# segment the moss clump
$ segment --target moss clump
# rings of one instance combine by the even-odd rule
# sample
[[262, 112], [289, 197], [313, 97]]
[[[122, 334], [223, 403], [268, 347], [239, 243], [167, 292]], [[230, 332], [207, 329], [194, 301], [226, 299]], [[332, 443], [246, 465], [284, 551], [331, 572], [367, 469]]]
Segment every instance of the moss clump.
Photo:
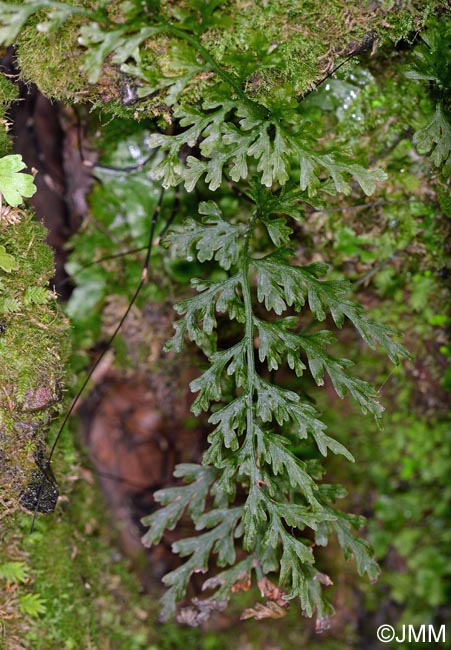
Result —
[[54, 271], [53, 254], [45, 242], [46, 230], [27, 214], [18, 210], [7, 211], [4, 207], [0, 229], [0, 246], [13, 257], [16, 267], [9, 273], [0, 269], [0, 357], [2, 361], [2, 371], [0, 381], [0, 489], [6, 498], [16, 498], [30, 479], [43, 452], [45, 434], [49, 426], [54, 406], [60, 399], [64, 363], [68, 352], [67, 322], [58, 308], [55, 294], [47, 288]]
[[2, 117], [4, 117], [4, 112], [11, 101], [12, 101], [17, 97], [18, 93], [16, 86], [2, 75], [0, 75], [0, 104], [2, 112]]
[[[222, 3], [211, 12], [193, 8], [193, 2], [165, 0], [159, 3], [159, 19], [175, 25], [202, 23], [207, 25], [199, 37], [201, 43], [216, 60], [222, 68], [238, 80], [247, 94], [252, 97], [267, 95], [288, 83], [296, 96], [307, 92], [317, 80], [350, 55], [368, 52], [375, 45], [388, 38], [395, 42], [421, 29], [429, 15], [444, 6], [442, 1], [432, 0], [425, 3], [401, 2], [391, 9], [381, 2], [344, 3], [340, 0], [319, 4], [313, 0], [283, 0], [252, 2], [237, 0]], [[37, 31], [36, 26], [47, 15], [41, 11], [32, 17], [18, 38], [18, 58], [23, 78], [34, 82], [45, 95], [65, 101], [89, 101], [117, 116], [151, 117], [168, 112], [160, 92], [152, 92], [153, 76], [175, 77], [186, 71], [192, 62], [184, 53], [182, 41], [163, 31], [144, 42], [141, 48], [138, 65], [115, 64], [113, 55], [106, 55], [99, 80], [89, 84], [87, 67], [92, 71], [103, 58], [102, 47], [110, 51], [105, 33], [112, 34], [104, 24], [99, 23], [99, 33], [92, 34], [86, 41], [86, 31], [80, 36], [82, 27], [91, 29], [89, 18], [74, 16], [66, 20], [58, 29], [47, 32]], [[107, 7], [108, 17], [118, 25], [130, 18], [130, 12], [141, 12], [139, 4], [112, 2]], [[196, 73], [181, 94], [188, 100], [197, 100], [212, 73]], [[138, 100], [132, 98], [143, 86], [151, 90]], [[83, 6], [96, 11], [96, 2], [89, 0]], [[128, 36], [124, 31], [124, 48]], [[85, 49], [80, 42], [88, 43]]]
[[8, 124], [5, 115], [7, 109], [10, 102], [14, 100], [17, 96], [17, 88], [1, 74], [0, 77], [0, 157], [1, 157], [10, 152], [10, 145], [7, 133], [8, 129]]
[[93, 92], [81, 67], [82, 48], [77, 43], [80, 18], [73, 18], [66, 21], [56, 32], [42, 33], [37, 30], [36, 25], [42, 15], [38, 13], [21, 33], [18, 40], [17, 58], [22, 78], [29, 83], [36, 83], [42, 93], [48, 97], [67, 102], [72, 101], [88, 101], [93, 99]]
[[[366, 0], [361, 3], [345, 3], [340, 0], [329, 0], [324, 3], [308, 0], [301, 2], [290, 0], [263, 1], [256, 3], [245, 0], [237, 0], [230, 15], [233, 16], [233, 30], [212, 30], [205, 35], [205, 43], [221, 64], [240, 74], [247, 66], [254, 71], [258, 69], [258, 78], [250, 77], [246, 82], [254, 94], [266, 94], [282, 83], [289, 83], [296, 94], [303, 94], [311, 88], [314, 82], [330, 71], [341, 60], [354, 52], [368, 52], [379, 41], [387, 37], [397, 41], [423, 25], [427, 12], [425, 7], [419, 8], [412, 7], [410, 2], [397, 3], [397, 8], [390, 10], [382, 3], [377, 3]], [[437, 5], [431, 1], [428, 6]]]

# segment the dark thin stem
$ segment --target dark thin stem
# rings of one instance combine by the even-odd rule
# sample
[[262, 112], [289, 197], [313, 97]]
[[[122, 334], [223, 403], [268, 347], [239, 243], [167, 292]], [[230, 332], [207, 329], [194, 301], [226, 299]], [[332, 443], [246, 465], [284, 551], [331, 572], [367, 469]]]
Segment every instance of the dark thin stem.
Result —
[[369, 160], [369, 164], [373, 165], [380, 160], [384, 160], [388, 154], [392, 152], [402, 140], [407, 139], [411, 139], [414, 132], [412, 128], [408, 128], [397, 135], [394, 141], [380, 153]]
[[311, 89], [302, 95], [298, 95], [296, 98], [299, 102], [303, 101], [306, 97], [316, 90], [328, 79], [334, 74], [354, 56], [355, 56], [355, 53], [351, 53], [346, 59], [336, 66], [332, 71], [328, 73], [321, 79], [314, 84], [314, 88]]
[[[106, 261], [122, 257], [147, 250], [147, 246], [144, 246], [132, 249], [131, 249], [113, 254], [108, 255], [94, 260], [93, 261], [82, 266], [77, 270], [77, 273], [85, 270], [95, 265], [100, 264]], [[73, 278], [68, 278], [67, 282], [72, 279]]]
[[171, 213], [164, 226], [158, 235], [159, 239], [163, 238], [172, 224], [177, 215], [180, 204], [180, 194], [179, 189], [176, 189], [174, 199], [171, 210]]
[[[120, 258], [129, 255], [147, 250], [147, 245], [145, 246], [139, 247], [101, 257], [80, 267], [76, 272], [81, 272], [95, 265], [114, 259]], [[179, 195], [177, 190], [175, 199], [172, 207], [171, 214], [163, 228], [158, 235], [160, 239], [164, 236], [176, 217], [179, 204]], [[65, 283], [73, 280], [72, 275], [64, 280], [61, 284], [65, 284]]]
[[[129, 303], [127, 308], [107, 343], [107, 345], [93, 364], [81, 386], [73, 400], [58, 430], [48, 458], [48, 465], [50, 465], [51, 460], [64, 428], [73, 412], [92, 376], [107, 352], [111, 347], [116, 337], [128, 316], [138, 297], [144, 285], [147, 281], [152, 248], [156, 226], [158, 219], [164, 194], [164, 190], [162, 188], [158, 203], [153, 214], [150, 227], [146, 258], [144, 262], [140, 281]], [[32, 533], [43, 491], [43, 483], [41, 483], [33, 516], [30, 533]]]
[[405, 251], [401, 250], [397, 250], [391, 255], [377, 264], [360, 278], [353, 283], [353, 287], [354, 289], [359, 286], [366, 283], [369, 280], [383, 268], [387, 265], [391, 263], [396, 257]]
[[102, 478], [117, 482], [118, 483], [122, 483], [130, 486], [136, 488], [143, 490], [150, 489], [154, 490], [153, 486], [149, 485], [150, 486], [144, 486], [141, 484], [122, 477], [118, 475], [113, 474], [99, 470], [94, 464], [94, 470], [96, 475]]
[[[81, 272], [93, 266], [104, 262], [147, 250], [147, 246], [148, 245], [104, 256], [94, 260], [80, 267], [77, 272]], [[176, 217], [179, 205], [179, 191], [176, 189], [175, 197], [171, 211], [171, 215], [167, 220], [165, 225], [157, 236], [161, 239], [164, 236]], [[60, 284], [64, 284], [73, 280], [73, 276], [69, 276]]]
[[86, 216], [87, 220], [91, 221], [95, 228], [96, 228], [110, 239], [114, 243], [119, 245], [120, 241], [109, 229], [96, 219], [94, 218], [92, 214], [88, 213]]
[[204, 46], [194, 37], [188, 33], [169, 23], [162, 24], [162, 28], [167, 31], [187, 42], [198, 52], [213, 71], [231, 86], [242, 100], [248, 102], [250, 101], [243, 91], [239, 84], [224, 70], [219, 65]]
[[255, 205], [255, 203], [251, 196], [248, 195], [245, 191], [241, 189], [232, 181], [227, 173], [227, 169], [224, 169], [224, 176], [226, 180], [225, 183], [226, 185], [237, 198], [246, 200], [253, 205]]
[[100, 163], [96, 163], [90, 164], [85, 161], [85, 165], [92, 168], [97, 169], [97, 168], [109, 171], [116, 172], [123, 172], [127, 173], [135, 171], [142, 171], [146, 164], [150, 162], [155, 155], [155, 151], [151, 151], [153, 152], [142, 162], [137, 164], [124, 167], [117, 167], [117, 166]]
[[76, 131], [77, 149], [79, 154], [80, 160], [85, 167], [95, 169], [100, 168], [108, 171], [129, 173], [135, 171], [141, 171], [152, 159], [156, 154], [158, 148], [152, 151], [143, 162], [123, 167], [119, 167], [98, 162], [91, 161], [85, 158], [83, 150], [82, 133], [82, 125], [79, 113], [75, 108], [76, 122]]
[[343, 61], [335, 67], [332, 71], [325, 75], [322, 79], [317, 82], [315, 82], [315, 87], [317, 88], [321, 85], [334, 74], [344, 65], [354, 56], [354, 53], [352, 53]]
[[344, 211], [356, 209], [363, 209], [372, 207], [376, 207], [385, 205], [398, 204], [421, 203], [426, 203], [429, 201], [422, 199], [407, 199], [405, 200], [399, 200], [387, 201], [381, 200], [362, 204], [350, 205], [341, 207], [326, 209], [315, 209], [314, 212], [317, 213], [327, 213]]

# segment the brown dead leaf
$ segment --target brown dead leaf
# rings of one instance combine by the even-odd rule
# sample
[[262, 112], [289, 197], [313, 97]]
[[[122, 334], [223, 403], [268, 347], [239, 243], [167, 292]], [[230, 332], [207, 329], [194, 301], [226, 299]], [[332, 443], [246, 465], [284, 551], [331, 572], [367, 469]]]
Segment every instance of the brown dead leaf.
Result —
[[314, 577], [314, 580], [316, 580], [322, 584], [326, 586], [330, 586], [334, 584], [331, 578], [326, 574], [319, 572], [317, 572]]
[[237, 581], [232, 585], [231, 590], [232, 593], [236, 593], [242, 591], [248, 591], [251, 585], [251, 572], [246, 572], [243, 576], [239, 577]]
[[264, 604], [260, 603], [256, 603], [254, 607], [243, 611], [240, 617], [241, 620], [245, 620], [250, 618], [254, 618], [257, 620], [265, 619], [266, 618], [277, 619], [285, 617], [287, 613], [289, 604], [286, 600], [283, 606], [274, 601], [268, 601]]
[[279, 587], [271, 581], [265, 576], [260, 580], [258, 581], [258, 585], [261, 595], [266, 598], [273, 601], [277, 601], [281, 605], [286, 602], [283, 597], [286, 593]]
[[[236, 593], [242, 591], [248, 591], [251, 585], [251, 575], [250, 570], [241, 574], [240, 574], [235, 582], [231, 587], [231, 592]], [[202, 591], [215, 588], [224, 584], [224, 580], [218, 576], [213, 576], [205, 581], [202, 586]]]

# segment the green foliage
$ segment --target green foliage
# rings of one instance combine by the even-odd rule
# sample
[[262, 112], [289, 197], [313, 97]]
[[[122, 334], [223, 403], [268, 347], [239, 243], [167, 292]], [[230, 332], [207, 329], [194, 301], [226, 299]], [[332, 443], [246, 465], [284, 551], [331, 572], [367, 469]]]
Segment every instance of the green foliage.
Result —
[[9, 273], [18, 267], [16, 259], [11, 254], [7, 253], [5, 248], [2, 244], [0, 247], [0, 268], [5, 272]]
[[451, 44], [451, 21], [445, 18], [439, 21], [432, 21], [427, 30], [422, 33], [422, 45], [415, 50], [415, 65], [406, 73], [409, 78], [428, 82], [430, 86], [429, 90], [436, 101], [436, 110], [430, 122], [421, 129], [416, 132], [415, 137], [420, 150], [429, 153], [435, 165], [441, 167], [444, 175], [449, 175], [451, 168], [451, 125], [449, 117], [449, 111], [451, 107], [451, 68], [448, 55]]
[[414, 65], [407, 71], [406, 76], [412, 79], [423, 81], [432, 81], [436, 87], [435, 91], [445, 97], [449, 94], [449, 90], [451, 77], [451, 67], [448, 55], [449, 48], [451, 40], [451, 29], [449, 21], [449, 17], [443, 15], [441, 19], [430, 20], [426, 29], [422, 31], [421, 36], [422, 43], [414, 50]]
[[26, 167], [20, 155], [8, 155], [0, 159], [0, 197], [2, 194], [7, 203], [16, 208], [22, 201], [24, 197], [32, 197], [36, 190], [32, 175], [18, 173]]
[[[148, 164], [131, 172], [97, 168], [96, 174], [100, 180], [90, 195], [91, 208], [101, 229], [88, 222], [73, 238], [74, 252], [66, 268], [77, 284], [65, 311], [78, 327], [74, 331], [74, 351], [88, 349], [98, 337], [102, 324], [102, 311], [113, 293], [126, 299], [130, 294], [130, 288], [138, 283], [142, 269], [142, 261], [148, 238], [148, 215], [153, 213], [159, 200], [160, 191], [157, 183], [148, 178]], [[143, 164], [149, 156], [146, 147], [150, 124], [145, 122], [135, 123], [130, 120], [117, 120], [101, 125], [101, 137], [96, 140], [102, 154], [100, 161], [102, 165], [120, 168]], [[160, 263], [161, 257], [157, 248], [152, 254], [156, 262], [152, 277], [156, 282], [146, 287], [141, 297], [143, 302], [147, 299], [161, 299], [168, 290], [168, 278]], [[175, 197], [173, 192], [166, 192], [161, 207], [162, 219], [167, 218], [173, 209]], [[180, 214], [184, 214], [188, 207], [185, 203], [179, 207]], [[121, 245], [118, 251], [117, 242]]]
[[[155, 639], [146, 629], [148, 622], [143, 621], [138, 582], [131, 576], [126, 562], [120, 559], [111, 564], [111, 534], [109, 525], [97, 507], [102, 498], [96, 487], [81, 478], [67, 481], [62, 475], [62, 468], [71, 463], [72, 470], [78, 472], [77, 453], [70, 438], [66, 438], [55, 462], [55, 470], [61, 478], [60, 489], [70, 496], [65, 508], [53, 517], [38, 520], [33, 534], [29, 534], [29, 517], [22, 513], [16, 513], [3, 520], [1, 555], [5, 559], [21, 556], [20, 562], [11, 559], [0, 565], [0, 609], [10, 614], [5, 622], [5, 638], [13, 640], [17, 638], [37, 650], [55, 650], [102, 646], [113, 641], [126, 650], [141, 650], [149, 647], [154, 639], [158, 648], [166, 635], [165, 630], [155, 631]], [[187, 647], [182, 630], [174, 647]], [[5, 580], [10, 583], [8, 590], [4, 590]]]
[[26, 582], [29, 574], [29, 568], [24, 562], [20, 561], [10, 561], [12, 562], [7, 562], [0, 565], [0, 578], [9, 582], [13, 582], [22, 583]]
[[[208, 631], [181, 626], [171, 622], [157, 625], [151, 622], [157, 617], [158, 602], [157, 593], [143, 595], [138, 580], [130, 571], [129, 562], [118, 557], [111, 563], [111, 549], [114, 542], [110, 523], [107, 519], [100, 491], [81, 477], [76, 481], [65, 479], [62, 471], [67, 462], [76, 463], [78, 472], [78, 457], [71, 438], [65, 438], [55, 461], [55, 470], [61, 478], [61, 490], [70, 498], [54, 517], [38, 519], [33, 535], [29, 535], [29, 518], [22, 513], [15, 513], [2, 529], [3, 537], [0, 556], [7, 559], [20, 553], [21, 561], [9, 560], [0, 566], [18, 564], [21, 568], [6, 569], [14, 581], [20, 572], [27, 576], [27, 582], [8, 586], [8, 590], [4, 589], [5, 583], [0, 576], [0, 607], [3, 613], [6, 603], [14, 602], [14, 609], [8, 609], [9, 618], [2, 621], [8, 641], [17, 639], [37, 650], [77, 649], [88, 647], [102, 648], [115, 643], [123, 650], [181, 650], [193, 647], [203, 650], [223, 650], [243, 640], [243, 629], [236, 627], [221, 637], [216, 630]], [[292, 615], [280, 622], [247, 624], [245, 633], [250, 646], [256, 649], [269, 638], [276, 639], [287, 627], [298, 644], [306, 640], [307, 632], [298, 626], [298, 613], [293, 610]], [[29, 613], [19, 612], [19, 597], [27, 594], [39, 597], [45, 604], [46, 612], [32, 618]], [[290, 645], [283, 641], [281, 648], [288, 650]], [[317, 650], [321, 644], [312, 646]]]
[[[429, 614], [428, 610], [447, 604], [449, 571], [449, 529], [445, 522], [446, 516], [446, 506], [443, 497], [450, 493], [449, 471], [450, 427], [449, 421], [436, 419], [426, 423], [408, 419], [398, 425], [395, 438], [391, 440], [391, 453], [401, 460], [400, 474], [396, 483], [388, 486], [391, 465], [379, 469], [378, 481], [384, 489], [376, 504], [377, 520], [371, 525], [371, 533], [379, 556], [385, 555], [390, 544], [404, 558], [409, 568], [409, 575], [397, 582], [389, 573], [384, 580], [391, 585], [395, 601], [408, 604], [403, 618], [410, 616], [420, 617]], [[404, 491], [394, 502], [394, 491], [403, 481], [412, 485], [409, 492]], [[387, 450], [388, 440], [382, 439], [383, 450]], [[426, 528], [422, 524], [423, 520], [427, 522]]]
[[[383, 159], [391, 181], [374, 201], [344, 204], [338, 200], [333, 208], [312, 215], [322, 225], [315, 230], [310, 244], [314, 250], [321, 246], [323, 257], [333, 256], [336, 269], [357, 280], [362, 292], [372, 296], [372, 317], [394, 324], [407, 334], [409, 346], [417, 361], [406, 375], [372, 363], [362, 350], [342, 343], [346, 353], [366, 369], [366, 378], [377, 376], [386, 409], [383, 419], [384, 427], [376, 432], [368, 430], [368, 423], [340, 404], [328, 409], [323, 397], [317, 396], [326, 422], [343, 444], [357, 444], [351, 449], [359, 460], [345, 476], [336, 464], [335, 469], [370, 519], [368, 537], [381, 564], [382, 576], [377, 587], [366, 593], [365, 623], [371, 637], [375, 633], [370, 618], [379, 616], [381, 603], [393, 603], [390, 623], [420, 625], [425, 621], [439, 621], [446, 614], [449, 601], [449, 509], [446, 503], [449, 486], [449, 401], [446, 365], [449, 361], [447, 324], [449, 320], [449, 186], [448, 169], [431, 170], [428, 147], [422, 147], [422, 158], [415, 153], [408, 127], [415, 131], [433, 118], [438, 98], [444, 120], [450, 120], [445, 98], [449, 85], [440, 85], [440, 97], [435, 81], [422, 88], [423, 81], [412, 75], [405, 79], [406, 59], [391, 57], [391, 65], [382, 71], [373, 65], [369, 76], [356, 68], [346, 81], [336, 81], [318, 93], [315, 103], [328, 107], [329, 123], [346, 142], [358, 132], [368, 139], [368, 147]], [[427, 50], [431, 60], [447, 65], [448, 57], [420, 44], [413, 49]], [[431, 22], [430, 32], [447, 33], [450, 19], [443, 16], [439, 25]], [[374, 505], [367, 502], [370, 493], [376, 494]], [[397, 119], [390, 126], [388, 115], [396, 115]], [[430, 76], [437, 76], [433, 70], [425, 71]], [[399, 647], [413, 648], [408, 642]], [[429, 28], [423, 34], [428, 40]]]
[[[254, 158], [258, 163], [256, 169], [264, 186], [271, 187], [275, 182], [284, 185], [290, 178], [292, 168], [301, 189], [314, 195], [321, 183], [316, 172], [321, 168], [325, 170], [324, 183], [330, 177], [329, 190], [348, 194], [351, 190], [347, 177], [355, 178], [366, 194], [374, 192], [376, 181], [384, 180], [384, 174], [378, 170], [373, 172], [344, 159], [335, 152], [324, 155], [316, 155], [312, 150], [312, 140], [297, 110], [297, 103], [291, 99], [291, 94], [280, 93], [276, 111], [271, 105], [265, 106], [252, 103], [241, 99], [224, 101], [225, 89], [213, 88], [207, 96], [202, 105], [203, 110], [189, 111], [184, 106], [174, 113], [180, 119], [181, 125], [190, 127], [179, 135], [169, 136], [156, 134], [151, 137], [150, 145], [167, 152], [166, 158], [157, 165], [153, 172], [156, 178], [161, 178], [165, 188], [183, 181], [187, 191], [191, 191], [203, 176], [211, 191], [218, 190], [225, 174], [224, 167], [228, 168], [227, 177], [236, 182], [248, 178], [250, 159]], [[201, 137], [200, 152], [202, 160], [193, 156], [187, 157], [187, 167], [182, 167], [178, 161], [180, 149], [186, 145], [192, 145]], [[235, 115], [239, 126], [230, 123]]]
[[432, 119], [423, 129], [419, 130], [416, 134], [417, 143], [420, 149], [425, 152], [430, 152], [432, 160], [437, 167], [443, 166], [443, 171], [446, 175], [451, 169], [451, 126], [444, 114], [441, 105], [439, 104]]
[[288, 0], [260, 3], [258, 10], [244, 0], [205, 3], [186, 0], [142, 3], [138, 0], [112, 2], [56, 2], [27, 0], [21, 3], [0, 2], [1, 27], [0, 36], [3, 43], [17, 43], [19, 60], [25, 77], [33, 80], [50, 95], [63, 99], [67, 97], [106, 103], [106, 109], [117, 115], [132, 114], [138, 117], [152, 112], [167, 116], [167, 108], [184, 96], [190, 102], [209, 85], [213, 75], [220, 75], [236, 88], [242, 87], [249, 97], [266, 97], [288, 83], [293, 96], [303, 95], [313, 87], [314, 80], [323, 77], [321, 68], [325, 60], [343, 60], [348, 53], [365, 44], [370, 32], [376, 40], [389, 38], [398, 41], [420, 27], [428, 16], [441, 2], [430, 0], [419, 7], [409, 3], [401, 7], [381, 4], [376, 7], [368, 0], [352, 7], [344, 7], [341, 0], [330, 0], [324, 6], [305, 0], [301, 4]]
[[45, 613], [46, 609], [45, 601], [37, 594], [26, 593], [20, 596], [19, 599], [19, 609], [21, 614], [29, 616], [33, 618]]
[[5, 114], [10, 102], [16, 98], [17, 94], [17, 89], [13, 83], [2, 75], [0, 75], [0, 124], [4, 125], [0, 129], [0, 156], [3, 156], [9, 153], [10, 149], [10, 144], [7, 131], [7, 123], [5, 119]]
[[47, 288], [43, 287], [33, 286], [35, 287], [28, 287], [25, 291], [23, 298], [25, 305], [29, 305], [38, 304], [42, 305], [48, 303], [52, 297], [52, 293]]
[[[167, 237], [173, 259], [196, 264], [202, 278], [191, 281], [196, 293], [179, 302], [176, 309], [181, 317], [166, 350], [180, 351], [188, 338], [201, 349], [207, 360], [203, 373], [191, 383], [194, 415], [210, 411], [211, 430], [202, 465], [178, 465], [175, 476], [184, 481], [155, 495], [162, 508], [143, 520], [150, 527], [143, 541], [148, 545], [159, 543], [166, 528], [172, 529], [188, 514], [199, 534], [174, 542], [173, 551], [187, 560], [164, 578], [163, 619], [170, 618], [185, 595], [191, 575], [208, 571], [214, 559], [222, 572], [204, 582], [203, 589], [216, 590], [207, 602], [214, 608], [227, 601], [243, 576], [276, 575], [286, 600], [299, 599], [303, 613], [324, 618], [333, 610], [322, 597], [320, 583], [327, 582], [317, 570], [314, 546], [323, 546], [334, 533], [346, 556], [354, 556], [358, 572], [374, 580], [379, 572], [368, 544], [355, 535], [363, 519], [341, 512], [334, 502], [345, 495], [341, 487], [324, 483], [317, 465], [302, 458], [298, 449], [313, 442], [324, 457], [330, 451], [352, 461], [354, 455], [338, 440], [329, 435], [319, 412], [304, 395], [310, 376], [318, 386], [324, 386], [326, 374], [340, 399], [349, 394], [365, 413], [382, 416], [377, 392], [370, 383], [352, 375], [350, 360], [330, 354], [335, 341], [330, 329], [349, 321], [369, 347], [380, 346], [394, 363], [409, 355], [392, 337], [397, 333], [368, 317], [363, 306], [350, 299], [351, 284], [327, 275], [328, 265], [315, 261], [307, 265], [294, 248], [293, 228], [304, 221], [311, 204], [323, 208], [326, 198], [362, 193], [368, 197], [387, 176], [382, 169], [370, 170], [352, 148], [330, 138], [321, 120], [323, 113], [337, 108], [333, 102], [300, 103], [295, 97], [313, 85], [319, 69], [287, 63], [300, 41], [290, 50], [269, 28], [238, 47], [239, 29], [217, 43], [218, 32], [231, 24], [233, 4], [205, 3], [194, 0], [182, 3], [117, 3], [111, 12], [105, 2], [91, 10], [58, 3], [3, 4], [3, 41], [12, 42], [35, 9], [50, 9], [40, 31], [51, 32], [76, 12], [81, 18], [78, 43], [84, 48], [83, 69], [90, 84], [100, 83], [108, 71], [127, 84], [127, 95], [115, 92], [125, 105], [144, 101], [140, 107], [163, 116], [147, 138], [147, 147], [156, 151], [143, 176], [128, 181], [127, 193], [161, 182], [164, 188], [180, 186], [200, 199], [197, 209], [185, 209], [186, 220]], [[447, 121], [440, 111], [417, 136], [419, 145], [431, 153], [438, 166], [449, 157]], [[106, 297], [106, 278], [91, 268], [69, 306], [74, 317], [81, 305], [100, 303]], [[106, 198], [117, 207], [124, 203], [123, 187], [105, 184], [92, 199]], [[352, 247], [353, 230], [337, 244], [345, 257], [351, 252], [363, 259], [366, 242], [363, 237]], [[283, 18], [284, 26], [274, 20], [282, 38], [287, 19], [281, 9], [289, 5], [291, 19], [300, 15], [291, 3], [276, 3], [262, 15]], [[23, 297], [24, 305], [45, 305], [48, 295], [31, 288]], [[148, 194], [144, 200], [152, 211], [158, 199]], [[103, 213], [112, 229], [124, 224]], [[16, 307], [10, 296], [3, 309], [12, 313]], [[353, 86], [336, 83], [335, 90], [351, 92]], [[320, 119], [309, 120], [309, 111], [320, 108]], [[413, 25], [403, 13], [404, 29], [405, 34]], [[232, 341], [222, 339], [223, 329], [230, 329]], [[333, 3], [334, 25], [341, 9]], [[294, 79], [297, 69], [304, 73], [299, 83]], [[355, 18], [362, 23], [368, 15], [364, 11]], [[277, 51], [269, 63], [273, 40]], [[131, 231], [143, 221], [127, 224]], [[234, 190], [241, 200], [232, 203]], [[361, 23], [354, 31], [362, 37]], [[363, 101], [377, 101], [368, 94]], [[90, 242], [95, 251], [99, 239]]]
[[[323, 492], [310, 473], [308, 466], [290, 451], [290, 446], [311, 434], [324, 456], [328, 448], [352, 460], [350, 453], [337, 441], [326, 434], [314, 408], [302, 401], [297, 393], [275, 384], [257, 368], [254, 343], [257, 335], [259, 360], [271, 371], [278, 368], [283, 357], [299, 377], [308, 368], [302, 359], [304, 353], [313, 378], [321, 386], [326, 370], [340, 398], [348, 391], [364, 410], [379, 416], [381, 409], [371, 385], [349, 375], [350, 361], [332, 358], [323, 348], [335, 341], [327, 330], [309, 334], [296, 331], [299, 321], [294, 315], [275, 320], [270, 312], [280, 315], [290, 307], [299, 312], [308, 305], [316, 320], [324, 320], [328, 311], [340, 328], [346, 315], [371, 347], [377, 340], [394, 360], [406, 352], [390, 340], [388, 330], [366, 318], [361, 307], [343, 297], [350, 290], [347, 284], [319, 279], [328, 268], [317, 264], [301, 267], [289, 263], [290, 253], [282, 248], [263, 257], [252, 255], [254, 232], [259, 222], [271, 223], [274, 212], [279, 215], [287, 210], [272, 195], [258, 190], [253, 215], [247, 225], [226, 223], [218, 205], [212, 202], [199, 204], [202, 221], [189, 220], [181, 230], [169, 236], [169, 243], [180, 257], [195, 254], [200, 262], [216, 259], [229, 276], [219, 281], [192, 280], [198, 294], [177, 304], [176, 309], [183, 316], [176, 324], [176, 333], [166, 349], [180, 351], [186, 336], [202, 348], [210, 362], [209, 368], [191, 383], [191, 390], [198, 393], [192, 408], [196, 416], [218, 402], [209, 420], [215, 427], [209, 437], [210, 446], [204, 455], [204, 463], [216, 468], [215, 472], [194, 466], [178, 466], [177, 476], [184, 477], [188, 485], [158, 492], [155, 498], [166, 507], [143, 520], [151, 528], [144, 538], [144, 544], [158, 543], [165, 527], [173, 528], [187, 508], [198, 530], [209, 529], [204, 535], [173, 544], [173, 550], [183, 556], [192, 554], [191, 559], [164, 579], [170, 587], [163, 600], [163, 617], [173, 616], [176, 601], [182, 596], [192, 572], [207, 569], [209, 553], [216, 553], [218, 566], [234, 565], [235, 559], [234, 540], [243, 537], [243, 547], [265, 573], [280, 570], [280, 580], [287, 590], [287, 599], [299, 597], [305, 614], [311, 615], [316, 606], [320, 618], [330, 611], [311, 581], [315, 579], [313, 550], [293, 533], [296, 529], [303, 536], [306, 528], [335, 531], [346, 553], [355, 555], [359, 572], [366, 573], [374, 580], [378, 571], [364, 543], [353, 536], [351, 530], [361, 524], [331, 507], [335, 491]], [[218, 349], [215, 335], [216, 313], [226, 313], [230, 319], [242, 323], [242, 338], [228, 349]], [[288, 237], [285, 220], [278, 216], [271, 230], [276, 241]], [[235, 506], [237, 480], [249, 494], [242, 506]], [[265, 304], [266, 318], [257, 317], [255, 310], [257, 303]], [[205, 501], [209, 493], [213, 498], [213, 509], [205, 512]], [[223, 571], [220, 585], [226, 584], [229, 571]], [[253, 289], [252, 276], [257, 284], [256, 296]], [[226, 598], [223, 587], [219, 596]], [[292, 527], [288, 534], [284, 525]]]
[[[2, 25], [0, 29], [0, 39], [3, 44], [8, 45], [13, 44], [26, 23], [33, 14], [41, 9], [50, 9], [48, 17], [48, 22], [43, 22], [39, 24], [40, 31], [55, 30], [68, 18], [74, 13], [92, 17], [96, 17], [95, 12], [90, 12], [82, 8], [63, 3], [43, 1], [33, 2], [26, 0], [21, 4], [16, 3], [4, 2], [0, 3], [0, 10], [2, 14]], [[100, 8], [98, 16], [103, 18], [104, 14]]]

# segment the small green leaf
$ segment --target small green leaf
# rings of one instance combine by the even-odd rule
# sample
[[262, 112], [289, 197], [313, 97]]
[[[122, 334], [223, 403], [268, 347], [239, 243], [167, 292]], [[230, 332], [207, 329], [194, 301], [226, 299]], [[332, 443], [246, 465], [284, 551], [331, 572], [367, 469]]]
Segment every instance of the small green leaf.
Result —
[[191, 219], [186, 220], [180, 231], [173, 230], [167, 239], [179, 256], [188, 257], [194, 250], [198, 261], [203, 262], [215, 259], [225, 270], [229, 270], [236, 262], [240, 253], [240, 246], [244, 233], [244, 226], [231, 224], [223, 219], [219, 206], [213, 201], [199, 203], [199, 213], [204, 216], [201, 224]]
[[269, 235], [273, 243], [277, 247], [288, 246], [290, 242], [290, 237], [293, 233], [292, 229], [287, 226], [285, 218], [264, 218], [262, 220], [266, 227]]
[[27, 593], [19, 596], [19, 609], [21, 614], [30, 616], [34, 618], [46, 612], [46, 602], [40, 595]]
[[13, 562], [7, 562], [0, 565], [0, 578], [9, 582], [13, 582], [22, 583], [26, 582], [29, 574], [29, 568], [24, 562], [18, 561]]
[[333, 511], [337, 518], [330, 524], [336, 531], [339, 542], [345, 553], [345, 557], [353, 556], [357, 565], [357, 569], [360, 575], [367, 574], [371, 582], [375, 582], [380, 574], [380, 569], [376, 561], [373, 559], [371, 546], [364, 540], [356, 536], [351, 532], [350, 527], [359, 527], [360, 522], [357, 518], [354, 523], [353, 518], [338, 511], [334, 510]]
[[438, 167], [444, 164], [444, 171], [448, 170], [451, 166], [451, 125], [440, 103], [437, 105], [435, 113], [431, 121], [423, 128], [415, 133], [415, 137], [418, 147], [423, 151], [430, 154], [434, 164]]
[[0, 159], [0, 191], [7, 203], [13, 207], [19, 206], [22, 201], [23, 197], [32, 197], [36, 190], [36, 187], [32, 176], [28, 174], [18, 173], [26, 167], [21, 155], [14, 154], [6, 156]]
[[0, 244], [0, 268], [4, 271], [9, 273], [13, 270], [18, 269], [18, 264], [15, 258], [11, 255], [7, 253], [5, 247]]
[[43, 287], [33, 286], [34, 287], [29, 287], [25, 290], [24, 299], [24, 305], [39, 304], [46, 304], [51, 298], [51, 292], [47, 288]]
[[346, 457], [350, 462], [355, 462], [355, 460], [351, 453], [340, 443], [323, 432], [321, 431], [315, 431], [313, 434], [316, 441], [319, 449], [321, 453], [325, 456], [327, 455], [327, 449], [329, 448], [332, 452], [336, 454], [340, 454]]
[[199, 517], [205, 506], [205, 500], [212, 483], [216, 477], [216, 473], [214, 469], [192, 464], [181, 464], [176, 467], [175, 475], [184, 478], [189, 481], [188, 485], [163, 489], [156, 492], [154, 496], [155, 500], [165, 506], [157, 510], [150, 516], [143, 518], [142, 523], [151, 527], [142, 540], [144, 546], [150, 546], [159, 543], [165, 529], [173, 529], [186, 509], [195, 517]]

